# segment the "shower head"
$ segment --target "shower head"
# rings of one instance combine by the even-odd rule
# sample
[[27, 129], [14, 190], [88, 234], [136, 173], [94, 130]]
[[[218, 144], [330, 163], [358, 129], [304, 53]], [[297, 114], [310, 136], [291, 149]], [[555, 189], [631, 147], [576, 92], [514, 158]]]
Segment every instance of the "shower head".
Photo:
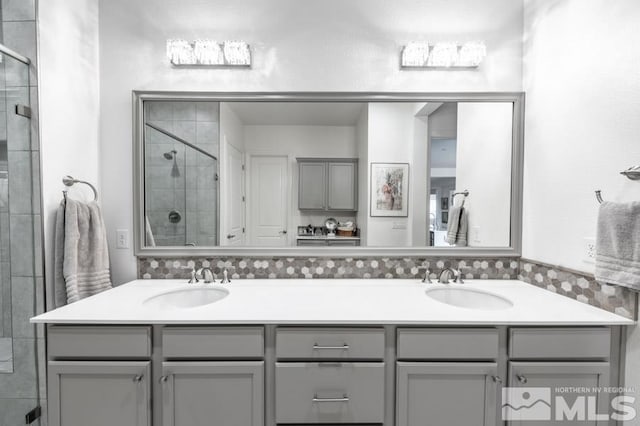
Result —
[[170, 160], [174, 159], [177, 152], [176, 150], [172, 150], [170, 151], [163, 154], [163, 155], [165, 159]]

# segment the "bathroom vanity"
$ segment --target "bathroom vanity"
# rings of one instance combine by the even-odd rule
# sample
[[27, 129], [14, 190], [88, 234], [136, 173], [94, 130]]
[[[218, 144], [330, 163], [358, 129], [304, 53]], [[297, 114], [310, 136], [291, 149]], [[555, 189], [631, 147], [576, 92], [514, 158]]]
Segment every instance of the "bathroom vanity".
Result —
[[[188, 285], [178, 280], [151, 280], [134, 282], [34, 318], [33, 322], [48, 324], [49, 424], [71, 426], [88, 424], [189, 425], [219, 424], [223, 425], [330, 424], [377, 424], [404, 426], [423, 425], [426, 418], [436, 424], [501, 425], [502, 387], [618, 386], [623, 347], [622, 330], [633, 321], [517, 281], [505, 280], [474, 281], [464, 284], [425, 284], [415, 280], [262, 280], [234, 282], [228, 285]], [[597, 395], [598, 412], [608, 412], [608, 394]]]

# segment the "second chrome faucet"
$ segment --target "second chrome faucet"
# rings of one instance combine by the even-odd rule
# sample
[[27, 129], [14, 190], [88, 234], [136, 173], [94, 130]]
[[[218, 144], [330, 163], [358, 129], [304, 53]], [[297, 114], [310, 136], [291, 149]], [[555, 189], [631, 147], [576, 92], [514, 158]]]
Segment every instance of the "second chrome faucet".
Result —
[[[198, 283], [201, 279], [206, 284], [212, 283], [216, 283], [216, 277], [212, 270], [208, 267], [204, 267], [197, 270], [193, 269], [191, 272], [191, 276], [188, 282], [190, 284]], [[223, 271], [223, 277], [220, 283], [222, 284], [226, 284], [231, 282], [228, 276], [228, 272], [226, 268]]]
[[[450, 279], [454, 280], [451, 282], [463, 284], [462, 272], [459, 270], [455, 270], [449, 267], [443, 269], [438, 275], [437, 283], [447, 284], [451, 283]], [[430, 278], [431, 271], [428, 268], [425, 273], [425, 276], [422, 281], [424, 283], [433, 283]]]

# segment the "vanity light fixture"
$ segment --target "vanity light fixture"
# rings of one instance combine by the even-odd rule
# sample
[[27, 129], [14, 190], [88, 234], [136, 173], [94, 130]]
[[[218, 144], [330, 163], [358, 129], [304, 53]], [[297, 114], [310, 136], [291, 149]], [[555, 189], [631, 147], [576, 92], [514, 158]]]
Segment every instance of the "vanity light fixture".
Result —
[[176, 66], [218, 66], [241, 67], [251, 67], [251, 54], [249, 45], [243, 41], [226, 41], [222, 43], [213, 40], [203, 39], [196, 40], [192, 42], [180, 39], [170, 39], [166, 41], [167, 57], [171, 63]]
[[486, 55], [486, 47], [483, 41], [474, 41], [461, 44], [453, 42], [446, 42], [431, 44], [427, 42], [411, 42], [404, 46], [401, 55], [401, 68], [405, 69], [416, 68], [473, 68], [478, 67]]

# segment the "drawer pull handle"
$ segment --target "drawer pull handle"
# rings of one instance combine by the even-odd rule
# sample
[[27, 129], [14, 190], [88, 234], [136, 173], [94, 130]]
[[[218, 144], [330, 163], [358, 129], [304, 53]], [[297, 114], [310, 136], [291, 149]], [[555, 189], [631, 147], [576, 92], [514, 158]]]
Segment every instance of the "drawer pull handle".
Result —
[[349, 398], [346, 394], [342, 396], [344, 397], [338, 398], [320, 398], [316, 395], [313, 396], [315, 397], [311, 400], [315, 403], [334, 402], [349, 402]]
[[350, 346], [346, 343], [341, 346], [327, 346], [319, 345], [316, 343], [314, 343], [313, 348], [315, 350], [348, 350]]
[[137, 383], [142, 382], [143, 378], [143, 375], [136, 375], [135, 377], [134, 375], [133, 381]]
[[527, 379], [525, 376], [521, 375], [518, 375], [516, 376], [519, 382], [523, 384], [526, 384], [528, 380]]
[[492, 376], [492, 380], [496, 383], [502, 384], [502, 379], [498, 376], [494, 376], [496, 375]]

